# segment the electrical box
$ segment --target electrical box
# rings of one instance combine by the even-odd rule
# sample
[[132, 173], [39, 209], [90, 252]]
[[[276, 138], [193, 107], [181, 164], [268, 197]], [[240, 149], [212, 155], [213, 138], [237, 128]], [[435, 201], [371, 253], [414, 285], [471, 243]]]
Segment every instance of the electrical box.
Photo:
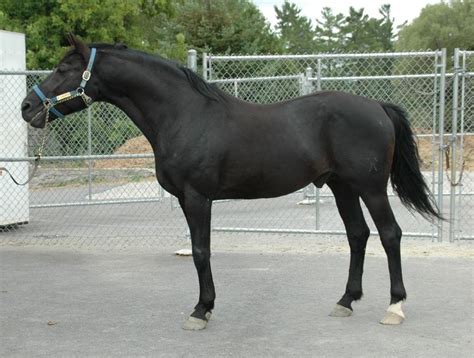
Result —
[[[0, 30], [0, 71], [11, 71], [7, 74], [0, 74], [0, 167], [6, 167], [20, 183], [28, 179], [29, 162], [3, 162], [1, 158], [18, 158], [27, 157], [27, 124], [21, 117], [21, 103], [26, 94], [26, 74], [14, 74], [10, 72], [25, 71], [26, 67], [25, 54], [25, 34]], [[5, 171], [0, 170], [0, 227], [18, 224], [23, 224], [29, 222], [29, 186], [19, 186], [14, 183]]]

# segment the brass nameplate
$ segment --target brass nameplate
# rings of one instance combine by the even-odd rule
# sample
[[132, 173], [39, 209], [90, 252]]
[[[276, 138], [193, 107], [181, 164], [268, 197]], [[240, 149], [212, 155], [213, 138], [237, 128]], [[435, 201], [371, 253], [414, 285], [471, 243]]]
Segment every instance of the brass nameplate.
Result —
[[71, 92], [68, 92], [57, 96], [57, 100], [59, 101], [70, 97], [71, 96]]

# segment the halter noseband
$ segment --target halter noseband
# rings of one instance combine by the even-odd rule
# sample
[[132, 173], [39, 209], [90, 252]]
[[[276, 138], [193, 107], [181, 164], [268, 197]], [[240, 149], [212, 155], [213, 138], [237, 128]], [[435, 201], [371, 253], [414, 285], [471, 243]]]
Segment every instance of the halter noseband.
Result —
[[65, 116], [54, 107], [58, 104], [72, 99], [76, 97], [81, 97], [83, 100], [86, 106], [88, 106], [92, 104], [93, 99], [85, 94], [85, 87], [91, 76], [91, 73], [95, 59], [96, 53], [96, 48], [91, 48], [90, 57], [86, 69], [82, 75], [82, 80], [78, 88], [72, 91], [63, 93], [52, 98], [47, 98], [38, 86], [39, 85], [34, 85], [33, 89], [37, 96], [39, 97], [48, 113], [52, 113], [61, 119]]

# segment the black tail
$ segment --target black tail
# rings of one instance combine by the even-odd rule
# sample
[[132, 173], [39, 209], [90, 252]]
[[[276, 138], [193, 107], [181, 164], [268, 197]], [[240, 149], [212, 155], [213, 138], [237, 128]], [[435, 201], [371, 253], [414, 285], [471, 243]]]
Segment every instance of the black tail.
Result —
[[380, 103], [385, 111], [392, 121], [395, 127], [396, 135], [394, 154], [391, 173], [391, 181], [393, 189], [398, 195], [405, 206], [414, 209], [427, 218], [433, 217], [444, 220], [435, 202], [434, 198], [422, 176], [419, 165], [419, 156], [417, 146], [405, 111], [398, 106], [388, 103]]

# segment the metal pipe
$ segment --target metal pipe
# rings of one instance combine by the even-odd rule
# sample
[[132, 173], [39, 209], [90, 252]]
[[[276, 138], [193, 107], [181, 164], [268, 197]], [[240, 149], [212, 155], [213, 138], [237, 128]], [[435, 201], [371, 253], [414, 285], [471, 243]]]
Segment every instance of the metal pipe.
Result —
[[187, 55], [187, 67], [193, 71], [193, 72], [197, 72], [197, 51], [193, 49], [189, 49]]
[[[436, 140], [435, 140], [437, 133], [436, 134], [437, 120], [437, 99], [438, 101], [437, 94], [438, 88], [437, 86], [438, 82], [436, 78], [433, 78], [433, 102], [432, 107], [433, 105], [432, 126], [432, 139], [431, 143], [432, 157], [432, 178], [431, 176], [432, 185], [431, 189], [432, 193], [435, 193], [435, 185], [436, 180], [435, 179], [436, 175], [435, 171], [436, 153]], [[436, 75], [438, 75], [437, 70], [438, 72], [438, 61], [439, 57], [436, 53], [434, 60], [434, 70]], [[434, 242], [436, 236], [435, 231], [435, 227], [436, 226], [432, 225], [432, 241]]]
[[51, 73], [54, 71], [48, 70], [14, 70], [10, 71], [0, 71], [0, 76], [3, 75], [46, 75]]
[[95, 200], [90, 201], [78, 202], [51, 203], [47, 204], [42, 204], [30, 205], [30, 209], [50, 208], [67, 207], [87, 206], [100, 205], [128, 204], [141, 203], [155, 202], [159, 202], [163, 200], [162, 196], [157, 198], [143, 199], [136, 199], [124, 200], [126, 199], [118, 200], [99, 200], [95, 201]]
[[[68, 156], [47, 156], [41, 157], [41, 161], [61, 161], [94, 160], [106, 160], [133, 159], [141, 159], [154, 158], [154, 154], [147, 153], [145, 154], [126, 154], [104, 155], [90, 155]], [[20, 162], [35, 161], [37, 157], [14, 157], [16, 158], [8, 157], [0, 157], [0, 162]]]
[[[435, 73], [429, 74], [416, 74], [394, 75], [388, 75], [366, 76], [353, 76], [331, 77], [320, 77], [319, 81], [347, 81], [351, 80], [355, 81], [364, 80], [373, 80], [396, 79], [408, 79], [427, 78], [431, 78], [440, 77], [440, 75]], [[318, 81], [319, 78], [310, 78], [307, 80], [314, 81]], [[450, 72], [449, 74], [444, 74], [449, 77], [454, 75]]]
[[[88, 155], [92, 155], [92, 122], [91, 107], [87, 107], [88, 128]], [[88, 196], [89, 200], [92, 200], [92, 164], [93, 162], [90, 158], [88, 161]]]
[[[440, 69], [440, 84], [439, 107], [439, 129], [438, 168], [438, 206], [441, 211], [443, 210], [443, 171], [444, 149], [445, 151], [444, 142], [444, 127], [445, 105], [445, 95], [446, 85], [445, 81], [446, 65], [446, 48], [442, 49]], [[439, 219], [438, 224], [438, 241], [441, 242], [443, 241], [443, 221]]]
[[[464, 163], [464, 140], [466, 133], [464, 131], [465, 122], [464, 124], [465, 107], [466, 81], [466, 76], [470, 74], [467, 70], [466, 58], [468, 51], [462, 51], [462, 70], [463, 74], [461, 78], [461, 89], [460, 122], [460, 153], [459, 163]], [[459, 185], [458, 196], [458, 207], [460, 208], [462, 204], [463, 196], [471, 194], [469, 193], [463, 193], [463, 189], [464, 189], [463, 185]], [[457, 230], [459, 220], [458, 222], [457, 220], [455, 230]], [[454, 238], [456, 239], [456, 235]]]
[[238, 97], [238, 82], [236, 81], [232, 82], [234, 83], [234, 96], [237, 97]]
[[[313, 185], [315, 189], [315, 228], [316, 230], [320, 230], [321, 224], [320, 225], [321, 217], [320, 197], [321, 195], [319, 187], [318, 189], [313, 183]], [[322, 88], [321, 77], [322, 79], [322, 59], [318, 57], [317, 64], [316, 84], [316, 88], [318, 92], [320, 92]]]
[[456, 239], [459, 240], [474, 240], [474, 236], [470, 235], [466, 236], [460, 236]]
[[[283, 234], [314, 234], [337, 235], [346, 235], [346, 231], [342, 230], [316, 230], [294, 229], [274, 229], [264, 228], [226, 227], [213, 227], [211, 231], [220, 232], [230, 232], [253, 233], [266, 233], [270, 234], [274, 233]], [[430, 238], [432, 234], [430, 233], [422, 233], [404, 232], [403, 235], [410, 237], [426, 237]], [[370, 234], [373, 235], [380, 235], [375, 231], [371, 231]]]
[[299, 75], [276, 76], [270, 77], [269, 76], [265, 77], [261, 77], [241, 78], [217, 79], [207, 81], [210, 83], [225, 83], [244, 82], [265, 81], [283, 80], [288, 79], [299, 79], [301, 75], [297, 74]]
[[451, 169], [450, 192], [450, 198], [449, 241], [453, 243], [455, 236], [456, 208], [455, 204], [456, 186], [454, 185], [456, 182], [457, 157], [456, 148], [457, 124], [458, 116], [458, 92], [460, 68], [459, 67], [459, 48], [454, 48], [454, 73], [453, 86], [452, 123], [450, 143], [451, 153]]
[[313, 92], [312, 84], [309, 80], [313, 75], [313, 71], [311, 67], [307, 67], [305, 73], [305, 78], [304, 85], [305, 91], [304, 89], [304, 94], [307, 95]]
[[207, 71], [208, 65], [208, 56], [206, 52], [203, 52], [202, 59], [202, 76], [204, 80], [209, 80], [208, 75], [208, 69]]
[[319, 54], [297, 55], [247, 55], [235, 56], [231, 55], [217, 56], [212, 56], [213, 61], [238, 61], [261, 60], [277, 60], [300, 59], [315, 59], [319, 58], [324, 59], [338, 58], [336, 59], [353, 58], [377, 58], [386, 57], [390, 58], [397, 57], [429, 57], [440, 51], [425, 51], [423, 52], [400, 52], [378, 53], [359, 53], [337, 54]]

